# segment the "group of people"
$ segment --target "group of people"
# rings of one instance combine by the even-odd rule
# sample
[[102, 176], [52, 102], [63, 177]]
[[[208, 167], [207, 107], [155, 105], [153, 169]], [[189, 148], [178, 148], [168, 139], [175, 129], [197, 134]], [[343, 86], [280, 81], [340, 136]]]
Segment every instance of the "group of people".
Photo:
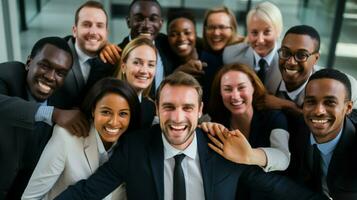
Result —
[[131, 2], [126, 20], [130, 33], [119, 45], [112, 44], [107, 40], [108, 30], [108, 16], [100, 1], [87, 1], [76, 10], [71, 36], [43, 38], [36, 42], [26, 62], [5, 62], [0, 65], [0, 199], [172, 199], [176, 200], [193, 199], [325, 199], [348, 200], [357, 199], [357, 160], [356, 115], [352, 115], [357, 109], [357, 83], [354, 77], [333, 69], [322, 69], [317, 64], [320, 54], [320, 35], [312, 26], [299, 25], [289, 28], [279, 43], [283, 27], [283, 20], [279, 8], [270, 2], [262, 2], [249, 11], [246, 18], [248, 32], [246, 37], [239, 35], [237, 22], [233, 13], [226, 6], [209, 9], [204, 17], [202, 38], [197, 36], [195, 16], [187, 10], [177, 9], [168, 14], [166, 34], [159, 33], [164, 22], [160, 3], [155, 0], [136, 0]]

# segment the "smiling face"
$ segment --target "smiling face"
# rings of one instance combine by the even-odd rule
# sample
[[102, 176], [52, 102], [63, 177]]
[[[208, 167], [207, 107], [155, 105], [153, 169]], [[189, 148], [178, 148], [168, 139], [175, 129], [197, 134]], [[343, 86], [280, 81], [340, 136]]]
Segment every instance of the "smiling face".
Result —
[[223, 75], [221, 79], [221, 83], [220, 90], [224, 106], [229, 110], [232, 115], [240, 115], [244, 114], [253, 110], [252, 101], [253, 103], [253, 98], [254, 88], [249, 78], [245, 73], [238, 71], [229, 71]]
[[147, 37], [152, 40], [154, 40], [160, 31], [161, 28], [163, 23], [163, 20], [161, 16], [161, 10], [158, 4], [154, 2], [146, 1], [137, 1], [137, 3], [134, 3], [130, 11], [129, 17], [127, 19], [127, 23], [128, 27], [130, 30], [131, 38], [135, 38], [139, 36], [140, 35]]
[[225, 47], [230, 41], [232, 37], [233, 33], [231, 22], [231, 21], [227, 13], [221, 12], [217, 12], [219, 13], [213, 13], [208, 16], [207, 21], [207, 25], [204, 31], [204, 35], [208, 44], [213, 51], [220, 51], [224, 49]]
[[159, 117], [161, 130], [163, 131], [165, 137], [170, 144], [177, 149], [183, 150], [191, 143], [193, 139], [193, 135], [198, 123], [198, 119], [202, 114], [202, 103], [198, 101], [199, 96], [195, 88], [187, 86], [173, 86], [166, 84], [162, 89], [160, 93], [159, 102], [157, 106], [157, 114]]
[[350, 113], [352, 109], [352, 102], [347, 100], [346, 99], [346, 89], [344, 85], [340, 82], [333, 79], [324, 78], [322, 79], [316, 79], [309, 82], [306, 87], [305, 92], [305, 97], [304, 101], [303, 108], [304, 119], [310, 130], [313, 134], [318, 143], [325, 143], [335, 138], [343, 126], [344, 120], [346, 115]]
[[156, 65], [156, 59], [157, 59], [155, 50], [151, 47], [146, 45], [142, 45], [134, 49], [130, 52], [128, 57], [126, 61], [122, 65], [122, 70], [125, 74], [126, 79], [131, 86], [139, 93], [145, 89], [149, 87], [153, 80], [155, 75]]
[[75, 38], [76, 38], [76, 42], [81, 50], [85, 53], [90, 56], [95, 56], [98, 52], [105, 44], [107, 41], [108, 30], [107, 29], [107, 19], [105, 13], [101, 9], [89, 7], [83, 7], [80, 11], [78, 15], [78, 20], [77, 24], [73, 26], [72, 33]]
[[115, 93], [108, 93], [101, 98], [96, 104], [95, 108], [93, 112], [93, 117], [94, 125], [100, 136], [104, 144], [111, 144], [117, 141], [119, 138], [128, 128], [130, 120], [130, 109], [128, 103], [125, 98]]
[[72, 57], [69, 53], [50, 44], [47, 44], [43, 46], [42, 50], [37, 53], [34, 57], [27, 60], [26, 69], [28, 70], [27, 77], [27, 84], [32, 95], [35, 99], [42, 102], [49, 98], [56, 89], [63, 85], [66, 76], [71, 67], [72, 61]]
[[249, 22], [247, 26], [248, 30], [248, 40], [251, 46], [254, 50], [259, 56], [264, 57], [268, 55], [274, 48], [276, 42], [278, 38], [278, 34], [271, 23], [268, 23], [254, 15], [253, 15]]
[[[297, 89], [307, 81], [311, 74], [314, 66], [317, 62], [319, 58], [319, 53], [315, 53], [309, 56], [305, 62], [297, 62], [293, 56], [292, 56], [287, 60], [279, 58], [279, 68], [288, 91], [291, 91]], [[305, 52], [309, 54], [313, 53], [316, 49], [316, 41], [308, 35], [292, 34], [288, 34], [282, 41], [281, 49], [284, 49], [291, 52], [293, 55], [299, 51]]]
[[196, 36], [195, 27], [191, 20], [184, 18], [178, 18], [174, 20], [169, 24], [168, 33], [168, 41], [170, 46], [174, 53], [185, 60], [187, 60], [191, 59], [194, 53], [195, 46], [196, 40]]

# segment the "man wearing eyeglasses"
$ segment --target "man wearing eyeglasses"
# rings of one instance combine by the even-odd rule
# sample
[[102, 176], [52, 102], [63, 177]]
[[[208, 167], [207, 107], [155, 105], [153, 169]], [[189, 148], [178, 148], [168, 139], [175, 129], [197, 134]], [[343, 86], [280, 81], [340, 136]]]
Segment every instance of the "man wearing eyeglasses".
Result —
[[[313, 27], [305, 25], [298, 25], [290, 28], [285, 35], [282, 42], [281, 47], [278, 51], [279, 59], [279, 67], [282, 77], [282, 79], [277, 89], [275, 96], [267, 94], [265, 99], [259, 103], [259, 106], [265, 108], [278, 109], [282, 109], [294, 114], [302, 115], [302, 107], [304, 96], [304, 90], [309, 77], [315, 72], [322, 68], [316, 65], [320, 57], [319, 48], [320, 50], [320, 37], [318, 32]], [[352, 76], [348, 76], [352, 85], [352, 101], [356, 102], [357, 98], [356, 93], [357, 82]]]

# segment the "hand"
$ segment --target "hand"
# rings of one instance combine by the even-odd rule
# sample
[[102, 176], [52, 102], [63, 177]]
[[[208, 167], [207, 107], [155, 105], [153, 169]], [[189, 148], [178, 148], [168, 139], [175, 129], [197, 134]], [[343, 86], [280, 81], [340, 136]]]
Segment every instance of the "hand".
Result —
[[209, 139], [213, 142], [213, 144], [209, 143], [208, 146], [223, 157], [233, 162], [237, 163], [246, 164], [256, 164], [254, 163], [253, 163], [254, 149], [252, 149], [249, 143], [245, 137], [239, 130], [229, 131], [226, 130], [222, 132], [220, 131], [216, 132], [216, 136], [217, 135], [219, 139], [217, 139], [214, 137], [210, 135], [208, 135]]
[[217, 132], [221, 132], [221, 133], [225, 131], [228, 131], [228, 129], [224, 126], [218, 123], [212, 122], [202, 122], [199, 126], [203, 131], [208, 133], [212, 135], [213, 136], [215, 136]]
[[207, 67], [207, 63], [203, 62], [199, 61], [201, 60], [192, 59], [190, 60], [184, 64], [179, 66], [175, 71], [181, 71], [189, 74], [195, 77], [199, 77], [203, 75], [204, 73], [203, 68], [206, 67]]
[[71, 133], [79, 137], [84, 137], [88, 136], [90, 127], [88, 122], [85, 116], [81, 111], [77, 109], [71, 110], [64, 110], [56, 108], [55, 108], [53, 112], [52, 119], [53, 122], [66, 129]]
[[256, 107], [259, 109], [283, 109], [283, 105], [284, 101], [288, 101], [283, 99], [270, 94], [266, 94], [263, 98], [256, 102]]
[[101, 49], [99, 56], [101, 60], [105, 63], [109, 62], [109, 63], [113, 65], [119, 63], [120, 59], [120, 53], [122, 52], [121, 48], [114, 44], [108, 43]]

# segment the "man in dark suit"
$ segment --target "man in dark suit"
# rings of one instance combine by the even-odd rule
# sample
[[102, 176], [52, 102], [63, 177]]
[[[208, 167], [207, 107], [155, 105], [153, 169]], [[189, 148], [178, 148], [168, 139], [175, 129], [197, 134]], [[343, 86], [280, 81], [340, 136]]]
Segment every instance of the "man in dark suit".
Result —
[[51, 104], [63, 109], [67, 109], [75, 107], [79, 107], [86, 93], [95, 82], [104, 77], [112, 76], [115, 70], [115, 66], [101, 62], [97, 56], [100, 51], [107, 41], [108, 29], [108, 16], [102, 4], [96, 1], [87, 1], [77, 9], [75, 15], [75, 23], [72, 30], [72, 36], [65, 37], [72, 51], [74, 59], [73, 65], [66, 78], [64, 85], [50, 99]]
[[293, 142], [294, 146], [291, 150], [291, 163], [290, 170], [292, 176], [316, 191], [321, 192], [331, 197], [335, 200], [353, 200], [357, 199], [357, 143], [356, 131], [350, 119], [346, 117], [351, 111], [353, 106], [351, 99], [351, 85], [347, 76], [339, 71], [330, 69], [325, 69], [316, 72], [310, 78], [305, 89], [305, 97], [303, 105], [303, 113], [305, 122], [307, 127], [301, 127], [298, 136]]
[[157, 112], [160, 122], [160, 126], [155, 126], [150, 129], [125, 135], [110, 160], [100, 168], [87, 181], [83, 180], [74, 186], [70, 186], [58, 199], [101, 199], [111, 192], [119, 183], [126, 182], [128, 199], [153, 199], [158, 200], [177, 199], [235, 199], [238, 181], [241, 181], [252, 187], [270, 194], [275, 199], [323, 199], [325, 197], [313, 194], [281, 177], [265, 173], [258, 167], [235, 164], [224, 159], [209, 149], [207, 145], [208, 140], [206, 135], [197, 127], [198, 119], [202, 113], [202, 90], [196, 79], [189, 75], [182, 72], [177, 72], [167, 77], [161, 83], [159, 87], [156, 100]]
[[172, 61], [172, 57], [169, 46], [167, 36], [164, 34], [160, 33], [161, 28], [163, 23], [161, 7], [158, 1], [154, 0], [137, 0], [132, 2], [129, 6], [129, 13], [126, 19], [128, 28], [130, 29], [130, 35], [124, 38], [122, 42], [117, 46], [112, 44], [108, 44], [104, 49], [105, 51], [101, 53], [102, 60], [108, 61], [113, 64], [119, 62], [120, 58], [119, 52], [133, 39], [139, 36], [147, 37], [154, 41], [155, 45], [158, 50], [158, 56], [156, 72], [151, 93], [151, 97], [154, 93], [154, 90], [157, 89], [162, 79], [173, 72], [174, 68]]
[[51, 128], [52, 122], [60, 122], [64, 120], [57, 118], [67, 116], [58, 115], [57, 109], [49, 106], [47, 101], [56, 89], [62, 86], [65, 78], [72, 65], [72, 54], [65, 40], [57, 37], [48, 37], [40, 40], [35, 44], [25, 65], [20, 62], [8, 62], [0, 64], [0, 170], [0, 199], [18, 199], [20, 198], [40, 155], [40, 154], [51, 134]]

